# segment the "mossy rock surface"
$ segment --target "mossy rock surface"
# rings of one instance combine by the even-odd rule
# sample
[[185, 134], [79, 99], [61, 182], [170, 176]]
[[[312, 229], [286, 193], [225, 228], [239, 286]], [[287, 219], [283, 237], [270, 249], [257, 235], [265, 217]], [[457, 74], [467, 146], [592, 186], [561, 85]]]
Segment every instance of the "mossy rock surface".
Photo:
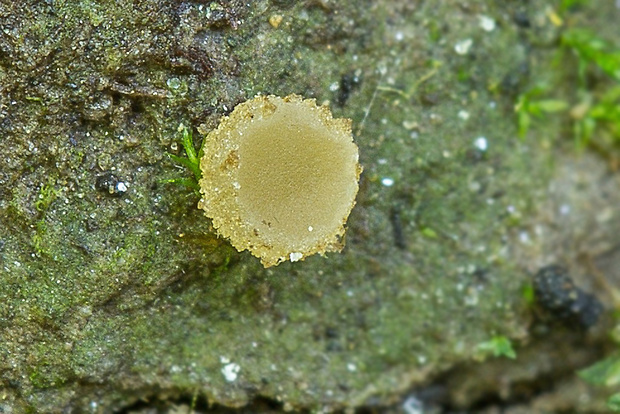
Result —
[[[478, 345], [500, 335], [516, 340], [525, 336], [531, 313], [521, 290], [529, 283], [531, 266], [523, 261], [523, 245], [535, 257], [539, 243], [528, 238], [558, 164], [557, 120], [520, 140], [514, 117], [514, 100], [548, 62], [559, 28], [549, 20], [547, 2], [441, 1], [286, 2], [81, 1], [4, 1], [0, 9], [0, 263], [0, 412], [113, 412], [139, 399], [160, 395], [201, 395], [216, 403], [238, 407], [260, 395], [283, 403], [285, 408], [335, 408], [390, 404], [407, 390], [456, 363], [471, 360]], [[198, 141], [239, 103], [260, 93], [284, 96], [294, 93], [330, 104], [335, 117], [351, 117], [363, 171], [356, 207], [349, 218], [344, 251], [264, 269], [257, 259], [216, 237], [192, 190], [164, 181], [191, 175], [166, 158], [166, 152], [180, 153], [178, 125], [191, 126]], [[612, 2], [596, 1], [590, 7], [613, 8]]]

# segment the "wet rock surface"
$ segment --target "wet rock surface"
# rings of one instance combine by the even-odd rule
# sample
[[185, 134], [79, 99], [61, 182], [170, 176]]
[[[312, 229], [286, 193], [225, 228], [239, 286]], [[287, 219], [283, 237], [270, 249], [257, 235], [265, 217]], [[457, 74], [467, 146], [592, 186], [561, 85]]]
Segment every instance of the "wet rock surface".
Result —
[[[614, 305], [606, 286], [617, 284], [618, 177], [600, 156], [587, 152], [576, 154], [559, 118], [550, 118], [519, 139], [514, 112], [516, 97], [547, 74], [560, 29], [547, 3], [369, 1], [353, 3], [260, 1], [176, 2], [137, 0], [130, 2], [55, 2], [23, 1], [0, 4], [0, 156], [0, 408], [6, 412], [113, 412], [124, 409], [147, 410], [137, 400], [172, 401], [189, 407], [193, 398], [235, 408], [248, 404], [267, 410], [367, 408], [397, 412], [420, 401], [429, 407], [470, 409], [499, 402], [552, 404], [549, 388], [537, 388], [537, 374], [583, 393], [573, 407], [598, 407], [594, 392], [571, 381], [573, 371], [597, 359], [604, 353], [606, 317], [578, 336], [537, 320], [523, 290], [541, 268], [557, 263], [566, 267], [576, 288], [592, 293], [610, 310]], [[363, 170], [357, 202], [349, 218], [345, 251], [265, 269], [248, 253], [240, 253], [218, 236], [197, 206], [198, 197], [192, 190], [168, 181], [192, 175], [169, 160], [165, 153], [180, 154], [178, 125], [190, 125], [198, 143], [235, 105], [260, 93], [284, 96], [295, 93], [331, 104], [335, 117], [351, 118]], [[618, 39], [617, 10], [611, 2], [597, 1], [571, 11], [566, 20], [599, 29], [601, 36]], [[477, 346], [499, 336], [511, 339], [517, 348], [518, 361], [473, 362]], [[480, 381], [478, 374], [497, 365], [505, 384], [521, 383], [537, 392], [519, 394], [514, 388]], [[443, 392], [421, 394], [434, 381]], [[529, 362], [540, 370], [521, 371]]]

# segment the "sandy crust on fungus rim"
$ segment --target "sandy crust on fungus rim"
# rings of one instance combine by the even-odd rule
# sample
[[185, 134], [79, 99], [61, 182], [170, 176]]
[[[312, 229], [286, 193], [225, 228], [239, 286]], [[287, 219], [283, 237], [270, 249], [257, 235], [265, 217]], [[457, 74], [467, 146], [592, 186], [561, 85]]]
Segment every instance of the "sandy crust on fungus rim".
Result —
[[240, 251], [247, 250], [260, 259], [265, 268], [286, 260], [297, 261], [313, 254], [341, 250], [346, 220], [355, 203], [361, 167], [358, 162], [358, 149], [353, 141], [350, 119], [334, 119], [326, 106], [317, 106], [314, 99], [305, 100], [296, 94], [283, 98], [272, 96], [259, 96], [238, 105], [228, 117], [224, 117], [217, 129], [210, 132], [205, 140], [201, 162], [202, 178], [200, 182], [202, 197], [199, 205], [212, 220], [218, 234], [229, 239], [232, 245]]

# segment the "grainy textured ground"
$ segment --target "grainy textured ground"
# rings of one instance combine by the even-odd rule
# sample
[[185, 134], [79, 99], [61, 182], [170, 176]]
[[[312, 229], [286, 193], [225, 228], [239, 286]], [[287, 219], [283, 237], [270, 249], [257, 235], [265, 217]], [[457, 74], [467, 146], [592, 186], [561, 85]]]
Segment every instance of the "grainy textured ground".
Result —
[[[514, 109], [517, 96], [539, 81], [565, 75], [569, 68], [551, 64], [562, 27], [552, 22], [553, 5], [546, 2], [424, 1], [299, 2], [277, 1], [166, 2], [153, 0], [81, 2], [34, 1], [0, 2], [0, 386], [0, 412], [115, 412], [141, 399], [198, 396], [223, 405], [241, 406], [260, 396], [280, 403], [279, 407], [317, 410], [394, 404], [451, 367], [471, 364], [478, 345], [501, 335], [522, 346], [553, 343], [556, 334], [531, 334], [532, 308], [522, 291], [540, 266], [558, 262], [569, 266], [579, 285], [591, 291], [602, 288], [587, 277], [589, 258], [602, 270], [613, 268], [619, 215], [618, 180], [602, 160], [564, 144], [562, 117], [551, 117], [537, 124], [523, 140], [517, 137]], [[198, 140], [237, 104], [258, 93], [283, 95], [297, 93], [330, 104], [335, 116], [352, 118], [364, 168], [358, 202], [350, 218], [344, 252], [264, 270], [256, 259], [215, 237], [209, 222], [196, 207], [199, 198], [189, 189], [163, 181], [191, 175], [168, 160], [165, 152], [180, 153], [178, 124], [190, 125]], [[510, 388], [464, 392], [480, 366], [458, 370], [442, 381], [442, 405], [468, 408], [488, 394], [510, 399]], [[619, 10], [602, 0], [567, 14], [565, 23], [596, 27], [602, 36], [617, 39]], [[567, 371], [598, 358], [601, 349], [585, 341], [567, 349], [583, 355]], [[467, 381], [451, 383], [462, 372], [470, 374]], [[528, 384], [537, 380], [514, 372]], [[592, 408], [602, 400], [589, 399]]]

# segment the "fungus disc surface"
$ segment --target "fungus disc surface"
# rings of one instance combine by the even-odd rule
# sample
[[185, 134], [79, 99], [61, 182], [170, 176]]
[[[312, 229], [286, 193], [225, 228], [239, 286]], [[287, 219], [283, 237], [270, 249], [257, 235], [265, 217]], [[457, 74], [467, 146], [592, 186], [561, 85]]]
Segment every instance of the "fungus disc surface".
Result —
[[208, 135], [204, 144], [204, 155], [201, 161], [202, 177], [200, 184], [203, 197], [199, 205], [213, 221], [218, 233], [228, 238], [239, 251], [247, 249], [267, 267], [285, 260], [298, 261], [311, 254], [342, 250], [341, 240], [347, 218], [355, 202], [361, 168], [358, 162], [358, 150], [352, 139], [350, 119], [333, 119], [327, 107], [317, 107], [314, 100], [303, 100], [300, 96], [292, 95], [285, 98], [271, 96], [254, 98], [237, 106], [229, 117], [225, 117], [218, 128]]

